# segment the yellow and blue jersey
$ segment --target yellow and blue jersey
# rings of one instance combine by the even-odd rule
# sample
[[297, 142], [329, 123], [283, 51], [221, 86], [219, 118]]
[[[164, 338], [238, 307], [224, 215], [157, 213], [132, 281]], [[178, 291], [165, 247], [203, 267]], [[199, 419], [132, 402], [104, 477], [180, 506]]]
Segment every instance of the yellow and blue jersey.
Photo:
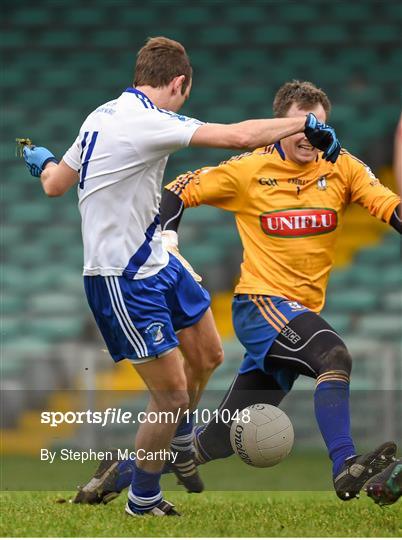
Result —
[[233, 158], [214, 167], [205, 167], [179, 176], [165, 187], [181, 198], [186, 208], [206, 204], [234, 212], [244, 251], [240, 280], [235, 289], [235, 294], [243, 294], [275, 296], [299, 302], [314, 312], [320, 312], [324, 305], [326, 287], [333, 264], [337, 240], [342, 226], [344, 213], [349, 203], [357, 203], [367, 209], [371, 215], [387, 223], [401, 199], [377, 179], [368, 166], [343, 149], [335, 164], [321, 159], [321, 154], [311, 163], [300, 165], [286, 159], [280, 144], [275, 144]]

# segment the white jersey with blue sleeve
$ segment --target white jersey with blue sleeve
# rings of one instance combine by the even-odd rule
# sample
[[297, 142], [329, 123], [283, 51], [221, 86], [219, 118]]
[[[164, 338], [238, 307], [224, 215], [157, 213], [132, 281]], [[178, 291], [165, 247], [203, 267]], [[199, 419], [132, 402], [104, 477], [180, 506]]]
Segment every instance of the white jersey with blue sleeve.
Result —
[[188, 145], [194, 133], [203, 122], [158, 108], [141, 92], [131, 86], [118, 98], [99, 107], [86, 118], [75, 142], [63, 157], [64, 162], [80, 174], [78, 189], [79, 207], [82, 218], [82, 232], [84, 248], [84, 276], [99, 275], [106, 276], [123, 275], [131, 279], [141, 279], [154, 275], [169, 262], [168, 254], [162, 247], [159, 213], [162, 180], [169, 154]]

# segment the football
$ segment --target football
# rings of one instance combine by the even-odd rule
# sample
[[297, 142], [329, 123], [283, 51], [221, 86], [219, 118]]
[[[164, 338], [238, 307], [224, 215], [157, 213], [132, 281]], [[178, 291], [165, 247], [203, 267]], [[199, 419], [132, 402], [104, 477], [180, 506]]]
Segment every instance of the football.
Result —
[[234, 420], [231, 426], [230, 438], [233, 450], [243, 461], [249, 465], [256, 467], [271, 467], [282, 461], [290, 452], [292, 448], [294, 440], [294, 432], [292, 424], [288, 416], [281, 410], [274, 406], [260, 403], [249, 406], [241, 411], [238, 416], [238, 420]]

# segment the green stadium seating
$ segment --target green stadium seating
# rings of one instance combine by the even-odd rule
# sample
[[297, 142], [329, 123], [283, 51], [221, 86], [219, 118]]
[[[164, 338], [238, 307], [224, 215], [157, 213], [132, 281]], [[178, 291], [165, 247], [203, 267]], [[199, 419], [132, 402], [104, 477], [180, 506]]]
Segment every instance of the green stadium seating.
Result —
[[400, 27], [395, 24], [374, 24], [367, 26], [363, 25], [360, 29], [359, 34], [365, 39], [370, 39], [371, 43], [389, 43], [398, 42], [400, 39]]
[[1, 225], [1, 241], [2, 249], [7, 249], [9, 246], [20, 245], [22, 244], [23, 237], [23, 233], [22, 229], [18, 226], [14, 225]]
[[[81, 111], [86, 111], [86, 114], [88, 114], [94, 110], [98, 106], [106, 102], [115, 96], [109, 96], [107, 91], [103, 88], [74, 88], [70, 90], [69, 97], [69, 102], [74, 104], [75, 103], [79, 103]], [[85, 119], [83, 117], [82, 121]]]
[[65, 205], [62, 209], [60, 217], [62, 222], [63, 222], [67, 225], [76, 225], [80, 223], [80, 215], [78, 207], [76, 203], [70, 203]]
[[44, 47], [58, 48], [79, 47], [81, 42], [84, 38], [82, 34], [77, 30], [68, 30], [64, 29], [62, 30], [46, 30], [40, 37], [38, 44]]
[[2, 291], [11, 294], [15, 294], [15, 291], [19, 291], [21, 284], [25, 282], [26, 273], [20, 268], [16, 265], [12, 263], [11, 264], [3, 263], [1, 271], [1, 281]]
[[349, 269], [342, 270], [338, 270], [332, 271], [329, 280], [328, 289], [336, 291], [339, 288], [345, 287], [351, 283], [351, 273]]
[[286, 47], [282, 52], [283, 63], [289, 67], [289, 72], [297, 66], [304, 66], [313, 67], [317, 65], [321, 66], [325, 61], [325, 56], [321, 50], [316, 47], [309, 47], [301, 46], [295, 49], [291, 48], [287, 49]]
[[[251, 105], [255, 104], [257, 105], [267, 99], [271, 89], [264, 85], [252, 85], [247, 88], [246, 92], [242, 86], [236, 86], [233, 90], [231, 94], [234, 101], [242, 102], [245, 107]], [[268, 110], [267, 113], [268, 116]]]
[[2, 85], [4, 88], [8, 88], [21, 85], [25, 83], [26, 76], [23, 70], [21, 70], [17, 67], [9, 67], [4, 72], [2, 79]]
[[27, 302], [27, 309], [31, 314], [47, 316], [54, 315], [56, 316], [76, 313], [83, 304], [76, 297], [68, 294], [58, 293], [47, 293], [43, 292], [37, 295], [33, 294]]
[[7, 258], [9, 261], [11, 260], [22, 268], [27, 268], [31, 269], [31, 267], [37, 265], [39, 266], [49, 259], [49, 249], [45, 246], [38, 243], [34, 243], [28, 244], [24, 243], [24, 246], [16, 245], [9, 249], [7, 253]]
[[227, 14], [227, 21], [231, 24], [252, 24], [259, 25], [266, 15], [266, 11], [263, 4], [258, 5], [235, 3], [233, 5]]
[[291, 5], [284, 3], [277, 3], [276, 9], [276, 13], [279, 19], [280, 20], [288, 23], [289, 21], [296, 24], [300, 23], [304, 23], [313, 24], [315, 20], [319, 20], [319, 12], [316, 5], [315, 7], [313, 3], [300, 3], [292, 2]]
[[[30, 111], [38, 109], [46, 110], [48, 106], [52, 101], [52, 94], [51, 89], [45, 88], [28, 88], [25, 86], [20, 87], [16, 87], [14, 90], [14, 97], [16, 101], [22, 104], [29, 104]], [[30, 127], [30, 131], [33, 129]]]
[[213, 26], [201, 27], [198, 31], [200, 42], [202, 46], [220, 46], [218, 45], [228, 46], [233, 45], [239, 41], [240, 35], [236, 27], [230, 26], [215, 25]]
[[341, 24], [324, 24], [317, 25], [311, 25], [307, 26], [304, 30], [304, 35], [307, 42], [320, 44], [333, 43], [341, 43], [348, 39], [348, 34], [346, 28]]
[[207, 7], [206, 7], [201, 4], [197, 5], [189, 6], [184, 6], [177, 10], [174, 18], [175, 22], [178, 26], [186, 25], [184, 26], [191, 26], [193, 25], [197, 27], [197, 29], [204, 25], [208, 25], [210, 21], [210, 15]]
[[37, 200], [37, 201], [31, 203], [27, 202], [19, 202], [8, 208], [8, 221], [10, 224], [41, 223], [45, 224], [48, 223], [51, 217], [51, 210], [50, 206], [46, 200], [42, 201]]
[[66, 225], [55, 225], [51, 227], [43, 227], [37, 230], [36, 240], [44, 246], [51, 247], [61, 247], [74, 244], [80, 244], [81, 236], [77, 222], [77, 227], [74, 227]]
[[196, 224], [200, 226], [215, 223], [220, 223], [222, 216], [223, 211], [211, 206], [203, 205], [198, 207], [190, 209], [184, 213], [183, 223], [190, 224]]
[[351, 318], [350, 314], [346, 313], [330, 313], [326, 314], [325, 311], [322, 315], [325, 320], [340, 334], [342, 335], [349, 332], [351, 328]]
[[12, 293], [1, 294], [0, 301], [1, 313], [7, 316], [12, 315], [16, 315], [21, 312], [25, 303], [23, 298], [17, 293], [19, 292], [13, 289]]
[[73, 242], [75, 243], [69, 245], [67, 244], [60, 249], [61, 255], [63, 260], [72, 267], [76, 267], [78, 269], [82, 267], [83, 261], [83, 248], [81, 242], [77, 243]]
[[0, 47], [5, 48], [3, 49], [10, 48], [22, 48], [28, 45], [27, 43], [28, 37], [26, 33], [22, 30], [17, 29], [9, 30], [5, 30], [3, 29], [0, 35]]
[[181, 250], [184, 257], [193, 265], [196, 270], [200, 269], [204, 269], [212, 265], [216, 267], [219, 263], [223, 256], [222, 250], [219, 245], [215, 245], [198, 243], [197, 245], [193, 246], [184, 246]]
[[51, 23], [51, 14], [49, 10], [42, 7], [33, 6], [28, 9], [20, 9], [15, 12], [14, 13], [11, 19], [13, 23], [16, 27], [23, 26], [43, 26], [47, 25]]
[[350, 269], [349, 273], [350, 277], [350, 282], [352, 285], [363, 286], [361, 287], [367, 286], [368, 288], [381, 289], [382, 283], [378, 270], [375, 266], [371, 266], [366, 264], [354, 264]]
[[292, 41], [295, 37], [292, 30], [289, 26], [280, 24], [276, 25], [269, 24], [264, 26], [263, 31], [254, 33], [252, 37], [254, 43], [258, 45], [263, 45], [284, 44]]
[[362, 65], [368, 68], [371, 65], [378, 66], [381, 57], [378, 51], [372, 48], [362, 47], [354, 47], [347, 50], [347, 52], [343, 49], [339, 49], [336, 53], [335, 59], [340, 69], [348, 67], [360, 68]]
[[24, 325], [20, 317], [16, 316], [2, 316], [1, 325], [1, 341], [8, 342], [17, 339], [20, 335], [24, 333]]
[[95, 10], [92, 8], [80, 7], [76, 7], [73, 9], [69, 10], [65, 13], [64, 22], [69, 25], [81, 27], [82, 26], [95, 27], [102, 25], [107, 25], [108, 23], [107, 14], [101, 9]]
[[335, 109], [331, 113], [331, 120], [337, 127], [341, 123], [345, 123], [347, 127], [353, 119], [357, 120], [358, 112], [355, 107], [345, 104], [337, 104]]
[[[48, 342], [32, 336], [26, 337], [22, 337], [20, 336], [18, 340], [7, 344], [4, 351], [4, 359], [14, 363], [19, 362], [21, 367], [26, 367], [26, 363], [32, 359], [42, 357], [48, 352], [50, 347]], [[2, 366], [3, 368], [3, 361]]]
[[402, 290], [394, 290], [388, 293], [383, 297], [382, 301], [385, 312], [397, 312], [401, 313], [402, 309]]
[[396, 20], [402, 21], [402, 4], [399, 2], [390, 2], [383, 5], [382, 8], [384, 11], [388, 19], [392, 21], [398, 21]]
[[[79, 84], [79, 77], [76, 72], [71, 70], [67, 71], [62, 67], [45, 70], [42, 75], [43, 83], [49, 88], [64, 88], [71, 85], [73, 86]], [[57, 118], [58, 112], [52, 110], [53, 117]], [[71, 111], [73, 113], [75, 112]]]
[[79, 298], [81, 302], [85, 304], [85, 295], [83, 279], [81, 270], [81, 266], [77, 272], [77, 269], [73, 269], [69, 270], [64, 267], [64, 271], [58, 274], [57, 279], [58, 286], [60, 291], [67, 293], [75, 294], [77, 298]]
[[77, 339], [82, 331], [83, 325], [83, 319], [76, 314], [73, 316], [61, 316], [43, 317], [30, 319], [27, 323], [28, 329], [32, 335], [44, 341], [55, 342], [72, 339]]
[[[2, 195], [7, 201], [9, 192], [14, 194], [14, 190], [19, 190], [20, 188], [24, 191], [28, 185], [32, 185], [35, 181], [28, 171], [22, 158], [16, 158], [15, 153], [15, 144], [13, 145], [7, 145], [7, 149], [4, 153], [8, 159], [13, 159], [16, 163], [6, 167], [4, 173], [4, 177], [6, 180], [2, 190]], [[14, 202], [19, 200], [21, 199], [14, 199]]]
[[227, 224], [229, 225], [220, 224], [214, 227], [209, 227], [205, 236], [207, 242], [212, 244], [214, 243], [219, 246], [224, 250], [225, 249], [233, 248], [233, 246], [240, 247], [240, 238], [234, 223]]
[[64, 291], [61, 285], [68, 276], [78, 277], [75, 271], [68, 266], [59, 262], [53, 262], [47, 258], [47, 264], [44, 266], [32, 269], [29, 273], [29, 284], [31, 292], [32, 293], [43, 290], [47, 292], [52, 291]]
[[382, 286], [396, 291], [401, 290], [402, 286], [402, 270], [400, 262], [395, 262], [394, 264], [390, 264], [381, 269], [380, 278], [382, 282]]
[[328, 12], [327, 16], [329, 20], [336, 20], [342, 22], [354, 22], [357, 26], [363, 25], [372, 20], [372, 10], [370, 4], [367, 2], [348, 2], [346, 7], [343, 2], [334, 2], [330, 5], [328, 5]]
[[93, 38], [91, 41], [91, 45], [98, 47], [116, 48], [117, 47], [128, 47], [132, 45], [133, 38], [131, 33], [127, 30], [104, 30], [101, 32], [94, 34]]
[[373, 291], [362, 288], [355, 288], [348, 290], [338, 291], [335, 295], [328, 297], [326, 305], [327, 309], [336, 312], [348, 313], [353, 312], [363, 313], [375, 309], [378, 301], [376, 293]]
[[360, 323], [360, 332], [364, 335], [374, 338], [395, 338], [399, 340], [402, 332], [402, 325], [401, 318], [394, 315], [381, 314], [381, 316], [376, 313], [362, 316]]
[[136, 25], [140, 27], [146, 25], [153, 24], [157, 18], [157, 12], [152, 9], [152, 5], [149, 5], [146, 7], [136, 5], [134, 9], [126, 4], [121, 3], [116, 11], [117, 23], [122, 25], [131, 27]]
[[23, 359], [17, 359], [19, 360], [6, 358], [1, 362], [0, 371], [4, 386], [6, 388], [7, 381], [14, 378], [19, 378], [23, 376], [24, 372], [24, 363]]
[[12, 62], [9, 61], [9, 56], [4, 58], [4, 62], [6, 69], [11, 66], [16, 68], [18, 67], [25, 74], [31, 70], [32, 71], [43, 69], [44, 65], [45, 66], [51, 65], [53, 63], [52, 56], [52, 52], [49, 50], [41, 50], [36, 48], [34, 49], [27, 48], [22, 55], [20, 52], [13, 57]]
[[357, 256], [357, 262], [364, 264], [374, 264], [383, 265], [388, 262], [392, 262], [396, 260], [400, 259], [401, 253], [401, 249], [399, 239], [396, 235], [393, 235], [395, 241], [389, 242], [384, 242], [375, 247], [375, 249], [371, 248], [364, 249], [359, 252]]

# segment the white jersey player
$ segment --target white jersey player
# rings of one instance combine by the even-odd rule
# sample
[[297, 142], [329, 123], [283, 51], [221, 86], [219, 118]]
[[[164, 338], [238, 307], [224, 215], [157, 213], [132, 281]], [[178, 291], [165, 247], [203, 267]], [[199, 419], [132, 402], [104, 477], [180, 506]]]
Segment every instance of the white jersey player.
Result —
[[[51, 152], [43, 147], [25, 147], [23, 156], [32, 175], [40, 176], [45, 194], [59, 197], [77, 182], [84, 244], [84, 282], [89, 304], [112, 357], [116, 361], [129, 358], [151, 393], [148, 413], [173, 412], [173, 423], [142, 423], [137, 432], [135, 444], [141, 455], [136, 461], [119, 463], [116, 468], [125, 470], [131, 481], [126, 512], [134, 516], [149, 513], [162, 516], [176, 513], [172, 505], [163, 500], [159, 483], [165, 451], [178, 451], [173, 470], [189, 491], [201, 491], [203, 487], [194, 463], [191, 444], [192, 418], [188, 411], [194, 408], [211, 373], [223, 358], [222, 346], [211, 315], [209, 295], [194, 279], [178, 259], [163, 249], [159, 221], [160, 190], [167, 159], [171, 153], [189, 145], [231, 148], [254, 148], [269, 144], [294, 133], [304, 131], [312, 144], [324, 150], [324, 156], [331, 159], [339, 144], [333, 131], [310, 115], [306, 119], [294, 118], [250, 120], [234, 124], [208, 124], [176, 114], [190, 94], [192, 75], [191, 65], [182, 45], [168, 38], [151, 38], [138, 53], [134, 83], [116, 99], [97, 108], [85, 121], [75, 142], [58, 164]], [[125, 486], [108, 487], [117, 465], [113, 462], [102, 465], [93, 479], [78, 494], [76, 502], [107, 502]], [[179, 344], [186, 361], [185, 366], [177, 348]]]
[[85, 121], [75, 142], [63, 157], [65, 163], [80, 174], [78, 193], [84, 244], [84, 275], [125, 276], [130, 279], [143, 279], [155, 274], [168, 264], [168, 254], [162, 247], [159, 220], [159, 209], [162, 178], [169, 154], [187, 145], [201, 122], [156, 107], [146, 95], [135, 88], [131, 87], [125, 90], [120, 97], [97, 108]]

